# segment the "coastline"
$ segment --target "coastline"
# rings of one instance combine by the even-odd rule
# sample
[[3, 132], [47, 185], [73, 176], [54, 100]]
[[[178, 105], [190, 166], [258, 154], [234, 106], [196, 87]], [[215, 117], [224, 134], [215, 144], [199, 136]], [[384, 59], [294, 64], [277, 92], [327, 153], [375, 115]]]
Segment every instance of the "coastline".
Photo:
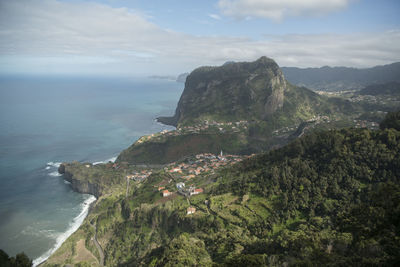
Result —
[[[63, 179], [63, 181], [69, 185], [74, 192], [84, 195], [88, 195], [89, 197], [81, 203], [83, 207], [82, 211], [75, 217], [73, 219], [71, 223], [72, 225], [56, 239], [56, 243], [53, 247], [37, 258], [33, 260], [33, 267], [42, 266], [64, 243], [69, 237], [79, 229], [87, 217], [91, 212], [96, 204], [99, 197], [92, 193], [88, 192], [83, 192], [79, 190], [75, 187], [71, 178], [68, 173], [60, 172], [59, 168], [64, 164], [60, 162], [55, 163], [51, 162], [47, 164], [57, 168], [57, 172], [59, 177]], [[94, 165], [103, 164], [110, 162], [114, 162], [117, 158], [117, 156], [114, 156], [106, 160], [91, 163]]]
[[[115, 77], [107, 77], [101, 81], [92, 77], [73, 76], [56, 80], [44, 75], [36, 78], [24, 76], [9, 78], [9, 85], [19, 90], [7, 90], [3, 102], [9, 104], [4, 106], [6, 115], [3, 122], [9, 122], [21, 127], [10, 128], [1, 138], [9, 149], [2, 159], [5, 167], [1, 169], [3, 203], [1, 227], [1, 247], [11, 256], [23, 251], [37, 264], [55, 244], [57, 237], [70, 228], [70, 224], [82, 209], [80, 205], [87, 198], [72, 191], [69, 182], [56, 172], [59, 162], [77, 160], [95, 163], [106, 163], [137, 138], [150, 132], [163, 131], [164, 125], [153, 123], [152, 119], [172, 107], [182, 88], [169, 83], [151, 81], [137, 77], [131, 77], [125, 81]], [[19, 113], [13, 111], [23, 107], [28, 113], [38, 114], [33, 118], [23, 117], [16, 119]], [[137, 120], [125, 120], [125, 112], [119, 113], [122, 109], [131, 112]], [[72, 110], [65, 95], [77, 97], [74, 108]], [[55, 126], [49, 135], [49, 122]], [[37, 106], [24, 99], [34, 100]], [[93, 123], [93, 127], [81, 127]], [[100, 96], [86, 99], [90, 95]], [[111, 95], [109, 88], [113, 88]], [[3, 89], [7, 89], [6, 83]], [[51, 256], [48, 262], [55, 256]]]
[[[37, 258], [33, 260], [33, 267], [43, 266], [46, 262], [64, 243], [68, 238], [80, 228], [84, 221], [87, 217], [92, 211], [98, 200], [101, 194], [98, 190], [90, 190], [92, 189], [96, 189], [94, 184], [87, 183], [88, 190], [82, 190], [78, 189], [83, 186], [81, 185], [79, 180], [73, 179], [71, 174], [67, 172], [64, 172], [64, 170], [60, 171], [60, 166], [63, 167], [63, 163], [58, 162], [53, 164], [52, 161], [49, 165], [57, 168], [57, 171], [50, 174], [55, 177], [57, 176], [63, 179], [64, 183], [68, 184], [74, 192], [85, 195], [90, 196], [80, 205], [84, 205], [83, 209], [79, 215], [75, 217], [72, 221], [72, 226], [64, 232], [56, 239], [56, 243], [53, 247]], [[114, 156], [106, 160], [93, 162], [92, 165], [105, 164], [109, 162], [115, 162], [118, 156]], [[160, 122], [156, 119], [153, 121], [165, 128], [176, 129], [176, 127]], [[141, 164], [137, 166], [149, 167], [149, 165], [145, 164]], [[155, 164], [153, 167], [155, 166], [159, 167], [164, 165]], [[57, 172], [57, 175], [54, 174]]]
[[44, 264], [51, 255], [59, 249], [62, 245], [73, 233], [77, 231], [84, 221], [89, 214], [97, 200], [95, 196], [88, 194], [84, 194], [89, 196], [81, 203], [82, 209], [80, 213], [75, 217], [71, 220], [70, 226], [67, 230], [59, 235], [56, 239], [56, 244], [42, 255], [37, 258], [33, 260], [33, 267], [40, 266]]

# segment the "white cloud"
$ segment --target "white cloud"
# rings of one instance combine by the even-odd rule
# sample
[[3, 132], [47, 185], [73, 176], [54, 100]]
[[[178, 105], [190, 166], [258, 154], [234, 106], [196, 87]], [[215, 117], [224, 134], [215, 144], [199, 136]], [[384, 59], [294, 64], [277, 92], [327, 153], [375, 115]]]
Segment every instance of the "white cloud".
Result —
[[208, 14], [209, 17], [216, 20], [221, 20], [221, 17], [219, 15], [215, 14]]
[[288, 16], [318, 16], [339, 10], [345, 8], [351, 0], [219, 0], [218, 5], [223, 14], [240, 19], [251, 17], [269, 18], [275, 21], [279, 21]]
[[267, 36], [262, 40], [255, 40], [237, 37], [201, 36], [179, 33], [161, 28], [136, 11], [92, 3], [77, 4], [70, 2], [19, 0], [21, 1], [0, 1], [0, 72], [25, 71], [49, 72], [108, 73], [139, 74], [148, 73], [171, 74], [187, 71], [202, 65], [217, 65], [229, 60], [242, 61], [254, 60], [263, 55], [273, 58], [282, 66], [295, 66], [304, 67], [330, 65], [335, 66], [342, 65], [347, 66], [364, 67], [400, 61], [400, 31], [396, 30], [377, 33], [310, 35], [297, 35]]

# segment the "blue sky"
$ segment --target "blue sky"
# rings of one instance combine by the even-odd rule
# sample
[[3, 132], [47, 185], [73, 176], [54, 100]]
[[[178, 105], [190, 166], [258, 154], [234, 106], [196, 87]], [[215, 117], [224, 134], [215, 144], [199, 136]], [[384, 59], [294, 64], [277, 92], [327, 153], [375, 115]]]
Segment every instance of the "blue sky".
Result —
[[339, 66], [367, 67], [400, 61], [400, 1], [392, 0], [204, 0], [147, 0], [104, 0], [94, 1], [72, 0], [22, 0], [16, 1], [0, 0], [0, 73], [35, 73], [121, 75], [175, 74], [192, 70], [201, 65], [219, 65], [229, 60], [242, 61], [252, 61], [263, 55], [273, 58], [282, 66], [315, 67], [327, 65]]
[[221, 10], [218, 6], [218, 1], [202, 0], [179, 0], [170, 1], [166, 0], [150, 1], [129, 1], [123, 0], [109, 1], [100, 1], [115, 7], [127, 7], [140, 10], [150, 17], [150, 20], [157, 24], [173, 30], [190, 34], [207, 35], [225, 35], [248, 36], [255, 39], [260, 39], [266, 34], [299, 34], [338, 33], [348, 33], [366, 31], [378, 31], [399, 28], [400, 24], [400, 1], [396, 0], [369, 0], [347, 1], [348, 5], [344, 8], [321, 15], [306, 14], [299, 16], [289, 16], [277, 22], [264, 17], [253, 17], [250, 19], [239, 19], [221, 14]]

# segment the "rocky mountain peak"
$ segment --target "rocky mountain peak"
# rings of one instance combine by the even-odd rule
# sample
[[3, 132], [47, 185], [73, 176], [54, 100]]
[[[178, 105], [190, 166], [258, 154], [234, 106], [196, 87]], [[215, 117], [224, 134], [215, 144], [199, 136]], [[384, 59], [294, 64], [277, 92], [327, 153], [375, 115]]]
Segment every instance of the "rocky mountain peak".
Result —
[[183, 124], [190, 124], [209, 119], [220, 121], [255, 120], [263, 120], [281, 108], [284, 102], [284, 93], [287, 89], [286, 81], [281, 70], [274, 60], [264, 56], [253, 62], [234, 62], [217, 67], [201, 67], [193, 71], [187, 78], [184, 90], [178, 104], [175, 115], [169, 118], [165, 117], [158, 120], [164, 123], [174, 125]]

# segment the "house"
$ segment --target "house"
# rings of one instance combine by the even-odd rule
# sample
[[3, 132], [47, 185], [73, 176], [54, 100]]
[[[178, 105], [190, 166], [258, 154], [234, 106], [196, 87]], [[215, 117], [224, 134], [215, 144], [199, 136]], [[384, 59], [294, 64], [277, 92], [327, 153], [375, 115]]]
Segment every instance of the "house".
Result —
[[165, 186], [160, 186], [159, 188], [158, 186], [158, 191], [164, 190], [165, 188]]
[[188, 175], [181, 178], [188, 180], [189, 180], [195, 177], [196, 176], [192, 174], [190, 175]]
[[192, 207], [188, 207], [187, 210], [187, 215], [194, 214], [196, 212], [196, 208]]
[[181, 168], [177, 168], [179, 167], [175, 168], [174, 168], [169, 171], [170, 173], [177, 172], [182, 172]]
[[177, 189], [180, 190], [181, 190], [185, 188], [185, 183], [181, 182], [180, 182], [176, 184]]
[[191, 194], [189, 195], [196, 195], [202, 193], [203, 193], [203, 189], [201, 188], [197, 188], [199, 189], [195, 189], [189, 193]]
[[167, 191], [169, 190], [164, 190], [162, 193], [163, 197], [167, 197], [173, 194], [174, 193]]

